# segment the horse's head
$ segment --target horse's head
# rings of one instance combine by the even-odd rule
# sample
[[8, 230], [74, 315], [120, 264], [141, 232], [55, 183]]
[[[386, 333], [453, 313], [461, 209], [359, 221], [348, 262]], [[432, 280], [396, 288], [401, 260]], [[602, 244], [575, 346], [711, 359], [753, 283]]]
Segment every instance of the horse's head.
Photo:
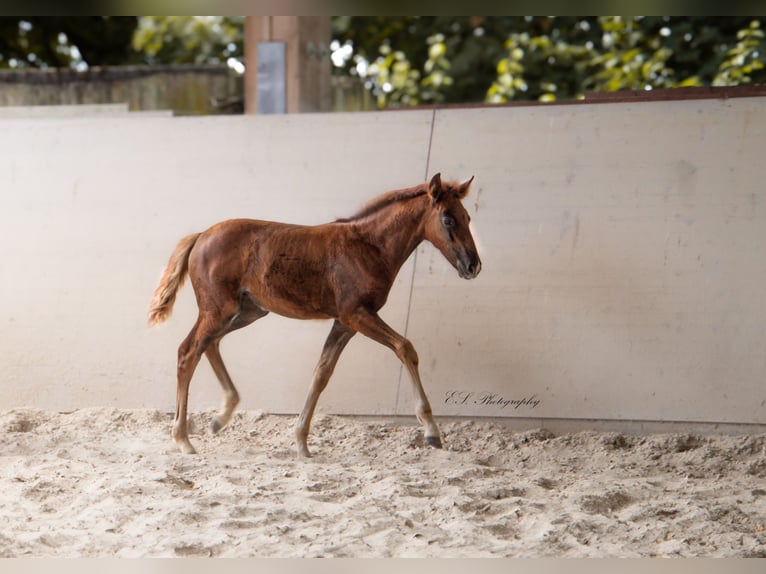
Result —
[[481, 270], [481, 262], [469, 227], [470, 217], [461, 201], [468, 193], [473, 177], [462, 184], [442, 183], [440, 173], [433, 176], [428, 186], [428, 192], [431, 208], [425, 227], [425, 238], [435, 246], [455, 268], [461, 277], [467, 279], [475, 278]]

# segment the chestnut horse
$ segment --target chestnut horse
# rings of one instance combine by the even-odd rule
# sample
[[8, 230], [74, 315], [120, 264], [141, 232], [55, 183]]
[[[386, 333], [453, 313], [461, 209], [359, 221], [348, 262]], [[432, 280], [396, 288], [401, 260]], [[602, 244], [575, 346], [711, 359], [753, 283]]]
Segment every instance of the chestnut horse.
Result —
[[463, 183], [443, 182], [437, 173], [429, 183], [387, 193], [375, 198], [353, 216], [318, 226], [304, 226], [245, 219], [227, 220], [214, 225], [206, 231], [184, 237], [174, 250], [150, 304], [149, 325], [160, 323], [169, 318], [177, 292], [188, 273], [198, 302], [198, 320], [178, 349], [177, 378], [177, 406], [171, 436], [183, 453], [196, 453], [187, 434], [187, 408], [189, 384], [201, 356], [205, 354], [224, 391], [223, 408], [210, 424], [214, 434], [228, 423], [240, 399], [219, 353], [219, 342], [227, 334], [273, 312], [296, 319], [335, 319], [314, 372], [308, 398], [295, 426], [298, 456], [310, 457], [306, 439], [317, 401], [327, 384], [340, 355], [351, 338], [358, 332], [392, 349], [409, 372], [416, 399], [416, 416], [425, 429], [425, 443], [441, 449], [441, 438], [419, 376], [418, 357], [411, 342], [391, 328], [378, 316], [401, 266], [424, 239], [430, 241], [466, 280], [477, 276], [482, 266], [469, 228], [470, 217], [462, 204], [473, 178]]

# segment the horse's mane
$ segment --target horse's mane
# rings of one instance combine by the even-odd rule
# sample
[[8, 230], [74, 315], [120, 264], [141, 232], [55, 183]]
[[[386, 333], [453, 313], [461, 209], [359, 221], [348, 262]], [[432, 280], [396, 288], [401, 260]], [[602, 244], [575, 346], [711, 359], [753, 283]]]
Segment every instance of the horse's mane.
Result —
[[358, 211], [349, 217], [335, 219], [339, 223], [346, 223], [361, 220], [375, 213], [392, 204], [421, 196], [427, 193], [427, 187], [424, 183], [414, 187], [391, 191], [380, 195], [372, 199], [368, 202]]

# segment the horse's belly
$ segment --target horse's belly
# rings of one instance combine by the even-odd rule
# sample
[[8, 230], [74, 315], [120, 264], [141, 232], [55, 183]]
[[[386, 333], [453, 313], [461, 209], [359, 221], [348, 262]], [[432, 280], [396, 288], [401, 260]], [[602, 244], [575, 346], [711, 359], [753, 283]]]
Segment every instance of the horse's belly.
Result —
[[324, 310], [316, 308], [310, 305], [302, 304], [297, 304], [293, 301], [281, 299], [273, 299], [262, 305], [268, 310], [284, 317], [296, 319], [326, 319], [333, 318], [335, 314], [331, 314]]
[[336, 316], [334, 297], [330, 289], [322, 284], [301, 281], [285, 282], [273, 280], [249, 286], [248, 290], [253, 296], [259, 306], [269, 311], [289, 318], [302, 319], [328, 319]]

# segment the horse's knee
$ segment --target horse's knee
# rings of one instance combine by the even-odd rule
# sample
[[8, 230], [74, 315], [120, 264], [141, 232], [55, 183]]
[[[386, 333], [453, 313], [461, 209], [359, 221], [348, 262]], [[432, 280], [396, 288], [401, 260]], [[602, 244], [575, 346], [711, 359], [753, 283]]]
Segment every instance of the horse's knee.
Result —
[[188, 340], [183, 342], [178, 349], [178, 356], [177, 365], [179, 370], [184, 370], [187, 366], [192, 365], [196, 366], [208, 346], [212, 340], [211, 338], [207, 338], [200, 340]]
[[178, 348], [177, 360], [179, 369], [183, 368], [187, 365], [194, 354], [194, 345], [192, 341], [184, 341]]
[[177, 358], [179, 366], [181, 366], [182, 362], [185, 362], [188, 356], [191, 345], [189, 342], [185, 341], [178, 347]]
[[408, 339], [404, 339], [396, 346], [396, 354], [402, 362], [408, 363], [416, 367], [419, 365], [419, 357], [412, 343]]

